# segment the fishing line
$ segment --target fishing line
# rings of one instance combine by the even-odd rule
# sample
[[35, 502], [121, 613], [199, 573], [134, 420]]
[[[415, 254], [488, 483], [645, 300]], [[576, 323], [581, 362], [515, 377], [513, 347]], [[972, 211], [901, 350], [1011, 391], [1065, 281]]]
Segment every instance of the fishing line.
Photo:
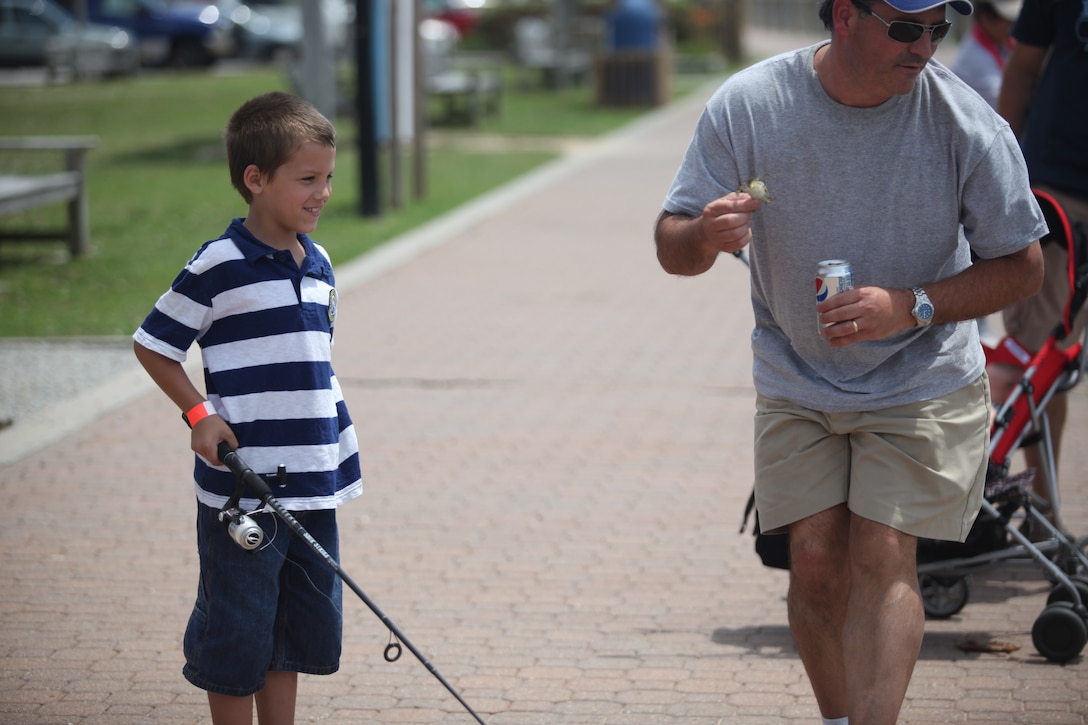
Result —
[[[252, 470], [226, 442], [220, 442], [218, 449], [219, 459], [237, 476], [238, 488], [220, 515], [224, 516], [228, 508], [233, 506], [235, 511], [243, 489], [248, 488], [266, 507], [271, 509], [291, 530], [306, 542], [379, 619], [389, 630], [390, 640], [385, 649], [383, 655], [387, 662], [394, 662], [400, 657], [402, 645], [410, 651], [424, 667], [428, 670], [480, 725], [487, 725], [484, 721], [415, 646], [411, 643], [388, 617], [344, 571], [338, 563], [273, 495], [267, 482]], [[276, 475], [282, 480], [286, 473], [282, 465]], [[236, 541], [244, 547], [244, 543], [236, 537]]]

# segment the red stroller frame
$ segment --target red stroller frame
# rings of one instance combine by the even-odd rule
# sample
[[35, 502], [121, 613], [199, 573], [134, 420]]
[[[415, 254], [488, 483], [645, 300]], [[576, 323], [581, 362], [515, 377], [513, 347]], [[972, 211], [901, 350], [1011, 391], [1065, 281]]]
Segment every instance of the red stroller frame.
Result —
[[[988, 363], [1009, 363], [1023, 370], [1016, 387], [997, 410], [992, 427], [986, 492], [978, 518], [965, 544], [919, 541], [919, 575], [926, 615], [943, 619], [956, 613], [965, 605], [969, 594], [968, 573], [998, 562], [1017, 559], [1035, 561], [1055, 586], [1032, 629], [1033, 643], [1042, 655], [1054, 661], [1066, 661], [1078, 656], [1088, 641], [1088, 559], [1084, 552], [1086, 540], [1075, 541], [1061, 528], [1059, 516], [1060, 503], [1053, 446], [1046, 408], [1053, 396], [1078, 384], [1086, 371], [1085, 338], [1063, 349], [1057, 346], [1072, 333], [1074, 321], [1088, 295], [1088, 232], [1079, 224], [1072, 223], [1056, 199], [1043, 191], [1034, 190], [1051, 231], [1041, 242], [1064, 244], [1069, 252], [1068, 275], [1070, 294], [1062, 317], [1039, 351], [1033, 354], [1008, 336], [993, 349], [986, 349]], [[1044, 480], [1050, 504], [1046, 506], [1030, 492], [1031, 470], [1009, 478], [1009, 467], [1018, 448], [1033, 444], [1040, 445], [1043, 470], [1033, 472]], [[1033, 542], [1010, 519], [1020, 508], [1033, 530], [1046, 533], [1046, 541]]]

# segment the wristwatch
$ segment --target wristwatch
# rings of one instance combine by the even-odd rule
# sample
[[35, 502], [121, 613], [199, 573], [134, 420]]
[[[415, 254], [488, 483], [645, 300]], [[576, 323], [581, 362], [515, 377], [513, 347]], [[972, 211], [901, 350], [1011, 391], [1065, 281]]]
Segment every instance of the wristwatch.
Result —
[[926, 292], [920, 287], [911, 288], [915, 298], [915, 303], [911, 311], [916, 321], [916, 326], [921, 327], [928, 326], [932, 321], [934, 312], [934, 308]]

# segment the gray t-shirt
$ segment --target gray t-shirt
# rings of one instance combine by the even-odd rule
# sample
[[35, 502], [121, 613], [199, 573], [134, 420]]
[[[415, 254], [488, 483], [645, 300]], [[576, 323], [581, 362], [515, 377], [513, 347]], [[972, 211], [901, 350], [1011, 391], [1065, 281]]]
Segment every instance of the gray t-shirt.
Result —
[[728, 79], [710, 99], [663, 205], [668, 212], [699, 216], [707, 203], [732, 191], [752, 177], [762, 176], [775, 200], [752, 216], [751, 293], [756, 325], [752, 338], [756, 390], [770, 397], [829, 412], [874, 410], [941, 397], [975, 380], [984, 370], [984, 359], [974, 321], [908, 330], [886, 339], [832, 349], [817, 333], [814, 272], [822, 259], [846, 259], [853, 264], [855, 285], [907, 289], [952, 276], [971, 265], [971, 252], [986, 259], [1020, 250], [1047, 233], [1044, 219], [1031, 191], [1019, 146], [1007, 124], [947, 68], [931, 60], [911, 91], [872, 108], [845, 107], [824, 92], [813, 66], [817, 45], [763, 61]]

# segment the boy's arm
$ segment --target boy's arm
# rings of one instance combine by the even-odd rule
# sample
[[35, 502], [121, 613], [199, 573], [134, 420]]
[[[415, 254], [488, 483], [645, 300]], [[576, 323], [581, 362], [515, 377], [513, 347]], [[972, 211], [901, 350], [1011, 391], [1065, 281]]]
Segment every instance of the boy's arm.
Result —
[[[153, 351], [136, 342], [134, 346], [134, 352], [139, 362], [158, 386], [180, 409], [184, 413], [206, 400], [188, 377], [181, 363]], [[217, 453], [217, 446], [222, 441], [226, 441], [233, 449], [239, 446], [236, 438], [226, 421], [218, 415], [209, 415], [196, 423], [191, 432], [191, 449], [214, 465], [222, 465]]]

